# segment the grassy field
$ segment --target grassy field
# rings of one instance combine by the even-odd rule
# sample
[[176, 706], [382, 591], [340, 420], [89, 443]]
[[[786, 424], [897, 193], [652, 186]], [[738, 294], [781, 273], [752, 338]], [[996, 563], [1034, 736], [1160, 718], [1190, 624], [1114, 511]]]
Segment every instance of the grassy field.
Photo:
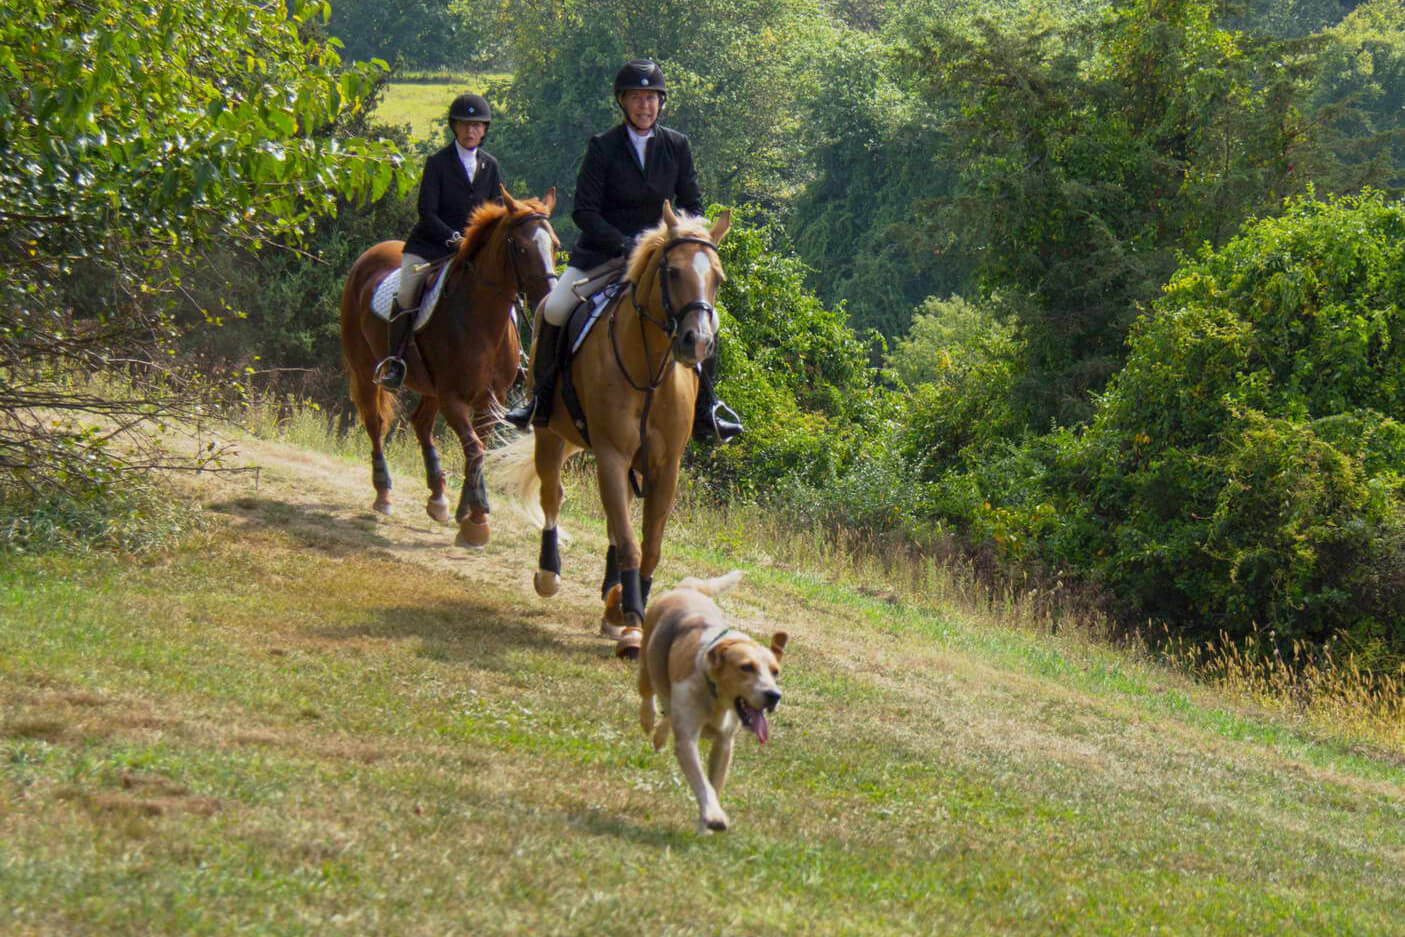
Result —
[[736, 517], [686, 514], [672, 527], [658, 589], [687, 574], [745, 568], [743, 584], [722, 602], [734, 624], [760, 636], [782, 627], [792, 635], [770, 744], [742, 740], [724, 799], [734, 830], [697, 837], [694, 805], [671, 753], [652, 753], [637, 725], [631, 673], [594, 634], [603, 541], [592, 510], [574, 513], [562, 595], [546, 603], [529, 588], [537, 539], [525, 520], [498, 504], [494, 542], [479, 555], [452, 551], [449, 534], [419, 514], [418, 467], [398, 455], [399, 516], [373, 516], [365, 458], [245, 438], [244, 460], [262, 466], [259, 478], [207, 479], [192, 491], [211, 523], [157, 557], [7, 557], [0, 571], [0, 934], [446, 935], [1405, 934], [1405, 760], [1400, 751], [1198, 686], [1135, 651], [1114, 651], [1071, 628], [1056, 636], [1019, 626], [1016, 611], [976, 614], [960, 605], [961, 582], [934, 571], [922, 599], [884, 582], [855, 585], [815, 542], [813, 563], [779, 540], [757, 541]]
[[426, 80], [416, 80], [412, 77], [388, 84], [384, 96], [375, 113], [375, 118], [385, 124], [409, 124], [412, 140], [435, 143], [444, 142], [449, 139], [444, 121], [450, 104], [457, 95], [466, 91], [485, 93], [490, 82], [506, 78], [506, 74], [481, 74], [476, 73], [459, 76], [426, 76]]

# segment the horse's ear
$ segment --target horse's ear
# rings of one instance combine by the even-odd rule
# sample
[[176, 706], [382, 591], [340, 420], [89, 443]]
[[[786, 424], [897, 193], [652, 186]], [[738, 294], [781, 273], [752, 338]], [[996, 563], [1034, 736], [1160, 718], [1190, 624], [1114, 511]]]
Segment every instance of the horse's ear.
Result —
[[551, 215], [554, 210], [556, 203], [556, 186], [551, 186], [542, 200], [546, 210], [546, 215]]
[[504, 204], [510, 211], [516, 209], [516, 202], [510, 195], [504, 184], [500, 184], [500, 190]]
[[720, 214], [715, 221], [710, 232], [710, 238], [714, 244], [720, 244], [723, 238], [729, 229], [731, 222], [731, 212], [729, 208]]
[[678, 218], [671, 205], [671, 201], [666, 199], [663, 205], [663, 217], [670, 231], [678, 226]]

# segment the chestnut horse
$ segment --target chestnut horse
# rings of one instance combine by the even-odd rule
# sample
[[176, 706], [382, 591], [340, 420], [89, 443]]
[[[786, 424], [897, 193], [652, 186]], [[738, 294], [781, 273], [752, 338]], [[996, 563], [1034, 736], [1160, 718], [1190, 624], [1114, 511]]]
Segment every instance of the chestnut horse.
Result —
[[[450, 523], [444, 475], [433, 439], [434, 420], [440, 411], [463, 445], [465, 480], [456, 514], [458, 546], [481, 547], [487, 542], [489, 508], [483, 476], [484, 436], [499, 421], [506, 395], [517, 377], [520, 355], [518, 331], [511, 314], [522, 292], [534, 307], [556, 280], [555, 255], [560, 245], [548, 219], [556, 204], [554, 187], [541, 199], [514, 200], [502, 189], [503, 204], [486, 203], [475, 210], [445, 274], [446, 281], [432, 316], [409, 344], [405, 356], [407, 371], [405, 386], [422, 395], [410, 420], [422, 448], [430, 497], [426, 506], [430, 517], [442, 523]], [[373, 510], [391, 514], [391, 481], [381, 445], [392, 415], [393, 395], [371, 379], [377, 362], [387, 355], [387, 323], [373, 314], [370, 303], [378, 284], [401, 265], [403, 241], [383, 241], [366, 250], [352, 265], [341, 299], [341, 339], [352, 395], [372, 445], [372, 478], [376, 493]]]
[[[559, 378], [549, 426], [536, 429], [530, 463], [526, 452], [534, 437], [526, 437], [498, 453], [508, 468], [515, 468], [521, 495], [539, 482], [543, 525], [539, 566], [533, 582], [538, 595], [553, 596], [561, 583], [557, 525], [563, 495], [561, 472], [565, 460], [585, 448], [594, 452], [599, 490], [607, 520], [609, 543], [602, 594], [607, 604], [601, 632], [615, 639], [617, 656], [638, 657], [644, 608], [652, 575], [659, 561], [664, 528], [674, 503], [682, 454], [690, 437], [699, 378], [695, 366], [714, 350], [718, 321], [713, 301], [724, 274], [716, 250], [730, 225], [730, 212], [724, 212], [709, 229], [705, 219], [676, 214], [666, 201], [662, 223], [641, 235], [625, 270], [626, 287], [591, 330], [571, 362], [571, 378], [585, 418], [585, 433], [575, 424], [561, 396], [565, 375]], [[631, 488], [644, 499], [642, 549], [633, 532], [630, 516]]]

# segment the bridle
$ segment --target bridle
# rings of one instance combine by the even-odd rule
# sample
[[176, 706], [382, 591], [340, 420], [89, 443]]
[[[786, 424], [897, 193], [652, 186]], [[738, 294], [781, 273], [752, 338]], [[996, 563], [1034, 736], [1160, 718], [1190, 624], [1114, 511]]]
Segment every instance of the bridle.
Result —
[[[514, 276], [517, 281], [519, 296], [523, 291], [523, 285], [525, 280], [521, 273], [520, 261], [529, 255], [528, 249], [519, 244], [514, 236], [516, 230], [529, 222], [549, 222], [548, 215], [542, 212], [531, 212], [512, 220], [507, 229], [508, 244], [513, 267]], [[557, 279], [553, 266], [546, 279], [550, 281]]]
[[[661, 299], [666, 319], [662, 322], [647, 312], [639, 302], [636, 282], [630, 281], [629, 288], [631, 302], [640, 320], [640, 333], [646, 363], [649, 357], [648, 332], [643, 326], [646, 321], [661, 329], [671, 343], [685, 315], [696, 309], [705, 311], [711, 320], [715, 315], [715, 308], [711, 302], [701, 299], [690, 301], [681, 308], [675, 310], [669, 285], [672, 269], [668, 264], [668, 255], [674, 248], [686, 244], [694, 244], [718, 254], [717, 247], [711, 240], [694, 236], [685, 236], [671, 239], [659, 251], [658, 269]], [[633, 389], [644, 394], [644, 402], [639, 421], [640, 443], [639, 457], [645, 467], [637, 480], [632, 469], [628, 474], [629, 482], [637, 497], [644, 497], [647, 489], [648, 441], [647, 424], [656, 389], [662, 384], [672, 363], [672, 355], [667, 353], [661, 356], [658, 370], [648, 384], [642, 385], [636, 382], [627, 369], [620, 350], [616, 328], [617, 316], [612, 312], [609, 319], [609, 335], [613, 353], [620, 372]]]
[[[478, 281], [485, 285], [506, 292], [516, 293], [518, 305], [522, 301], [525, 279], [522, 274], [521, 262], [531, 254], [527, 248], [520, 245], [514, 236], [517, 229], [530, 222], [549, 222], [549, 215], [534, 211], [512, 219], [506, 227], [505, 233], [512, 270], [516, 285], [516, 289], [510, 289], [505, 285], [485, 279]], [[553, 281], [557, 278], [552, 267], [553, 272], [545, 277], [549, 281]]]
[[[640, 304], [635, 283], [631, 281], [629, 287], [631, 302], [641, 322], [641, 334], [645, 347], [645, 357], [647, 362], [649, 352], [647, 334], [642, 325], [647, 321], [663, 331], [670, 341], [674, 338], [684, 318], [695, 309], [703, 311], [710, 321], [715, 318], [715, 305], [701, 297], [688, 302], [680, 309], [674, 308], [670, 285], [673, 270], [668, 263], [669, 252], [682, 245], [693, 244], [703, 247], [717, 254], [717, 247], [710, 239], [694, 236], [684, 236], [671, 239], [659, 250], [658, 271], [661, 298], [665, 319], [662, 321], [652, 315]], [[616, 361], [627, 382], [637, 391], [648, 392], [657, 388], [663, 381], [670, 359], [668, 355], [663, 356], [658, 370], [649, 384], [641, 385], [634, 381], [623, 361], [616, 335], [616, 316], [610, 316], [610, 337]]]

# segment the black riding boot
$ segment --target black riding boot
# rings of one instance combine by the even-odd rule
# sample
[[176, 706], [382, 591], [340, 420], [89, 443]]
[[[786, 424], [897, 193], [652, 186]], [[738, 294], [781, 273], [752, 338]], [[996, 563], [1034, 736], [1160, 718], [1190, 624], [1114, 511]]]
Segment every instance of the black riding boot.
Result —
[[388, 323], [388, 356], [378, 363], [373, 373], [375, 382], [388, 390], [398, 390], [402, 385], [406, 376], [405, 350], [413, 330], [415, 310], [401, 310], [397, 296], [392, 302], [391, 317]]
[[713, 389], [713, 378], [716, 368], [715, 354], [699, 365], [699, 385], [692, 431], [694, 439], [704, 443], [718, 442], [725, 443], [739, 435], [743, 429], [739, 416], [716, 396]]
[[534, 386], [531, 397], [521, 405], [505, 413], [505, 420], [520, 430], [526, 430], [529, 425], [545, 426], [549, 420], [558, 367], [558, 343], [563, 327], [553, 325], [543, 320], [533, 361], [534, 373]]

